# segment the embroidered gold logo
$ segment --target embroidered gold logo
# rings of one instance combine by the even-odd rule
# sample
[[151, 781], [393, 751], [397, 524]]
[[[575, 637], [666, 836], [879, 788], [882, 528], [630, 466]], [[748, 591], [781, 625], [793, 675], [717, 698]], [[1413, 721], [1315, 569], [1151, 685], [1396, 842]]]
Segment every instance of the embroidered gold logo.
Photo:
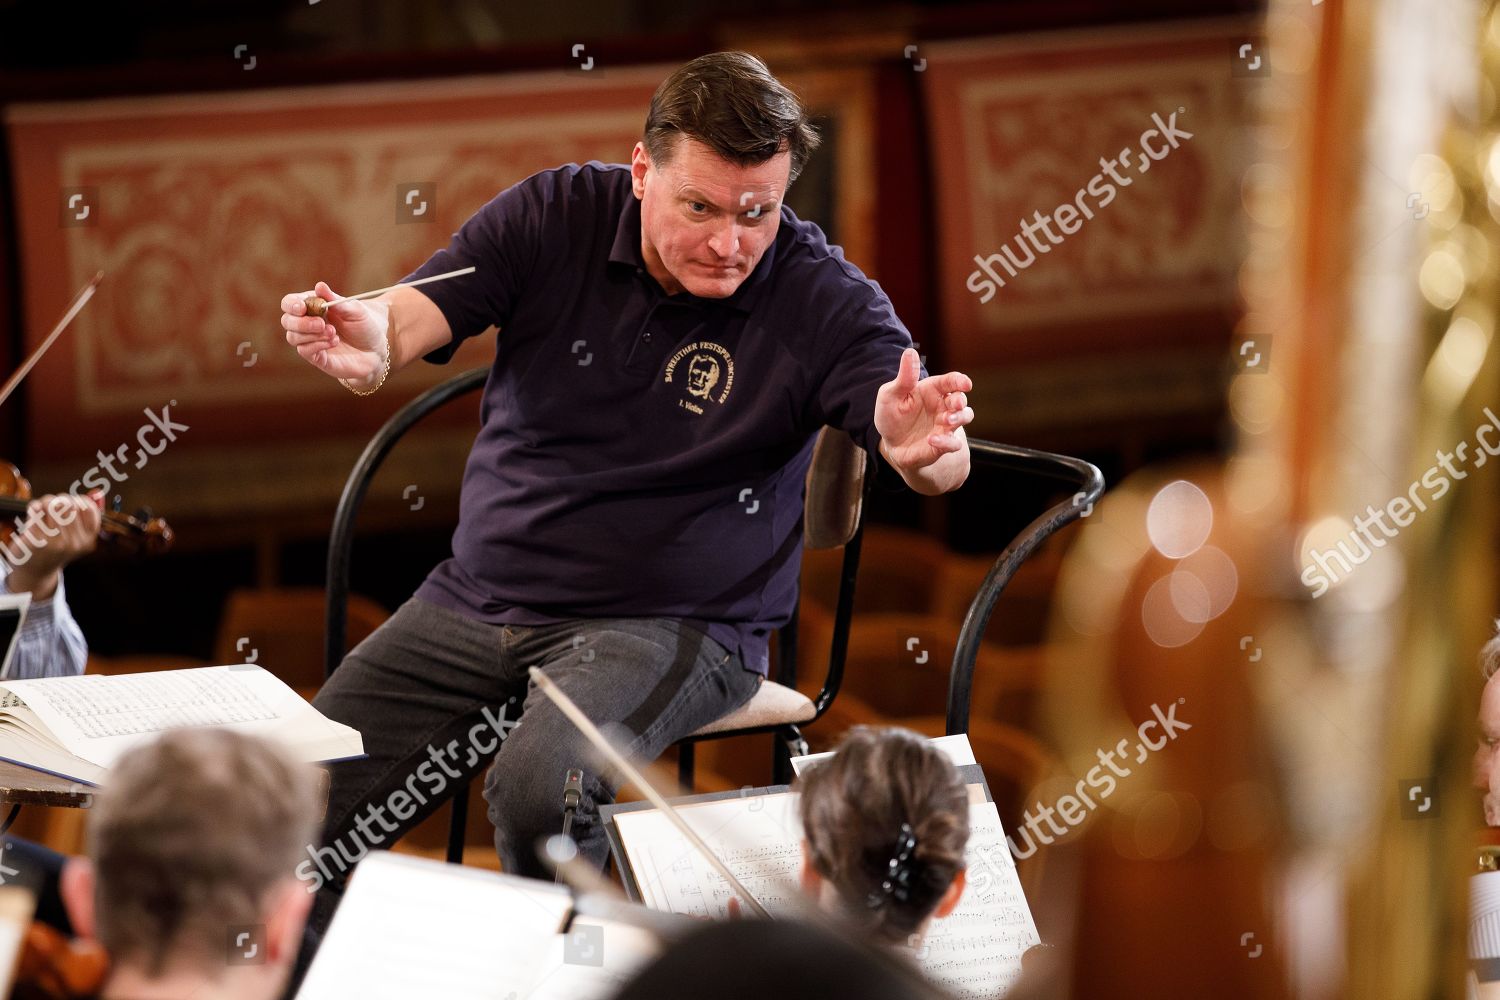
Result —
[[[705, 409], [698, 401], [723, 404], [731, 391], [734, 380], [734, 363], [729, 351], [721, 345], [711, 342], [694, 342], [678, 350], [666, 365], [664, 379], [669, 385], [676, 381], [684, 386], [686, 395], [678, 400], [678, 406], [701, 415]], [[678, 364], [685, 364], [685, 377], [678, 378]]]

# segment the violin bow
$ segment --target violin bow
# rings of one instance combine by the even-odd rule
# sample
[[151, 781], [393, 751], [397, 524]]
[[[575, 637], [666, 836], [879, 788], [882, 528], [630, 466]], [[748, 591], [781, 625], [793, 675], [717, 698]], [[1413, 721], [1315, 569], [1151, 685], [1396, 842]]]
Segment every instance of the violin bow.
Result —
[[74, 298], [61, 319], [42, 343], [10, 377], [0, 389], [0, 405], [6, 400], [92, 297], [105, 273], [101, 270], [94, 277]]
[[769, 919], [772, 915], [748, 890], [666, 799], [611, 743], [579, 707], [549, 678], [538, 667], [531, 667], [528, 673], [538, 687], [584, 735], [607, 760], [658, 809], [667, 817], [756, 915]]

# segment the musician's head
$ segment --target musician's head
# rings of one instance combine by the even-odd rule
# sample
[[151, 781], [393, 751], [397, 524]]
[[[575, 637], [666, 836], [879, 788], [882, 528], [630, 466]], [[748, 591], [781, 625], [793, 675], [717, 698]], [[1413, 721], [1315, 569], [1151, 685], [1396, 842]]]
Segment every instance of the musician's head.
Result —
[[76, 930], [99, 940], [111, 956], [110, 990], [124, 996], [151, 983], [218, 983], [217, 992], [238, 996], [273, 996], [280, 993], [298, 949], [311, 897], [294, 877], [294, 865], [315, 833], [320, 812], [314, 770], [262, 739], [222, 729], [196, 728], [171, 731], [120, 758], [90, 810], [86, 857], [70, 861], [63, 874], [62, 892]]
[[1481, 696], [1478, 724], [1478, 744], [1473, 763], [1474, 786], [1482, 795], [1484, 819], [1487, 826], [1500, 827], [1500, 631], [1480, 651], [1481, 668], [1485, 683]]
[[678, 69], [660, 85], [650, 104], [642, 139], [632, 153], [633, 192], [641, 200], [642, 250], [648, 269], [670, 295], [685, 290], [704, 298], [729, 297], [752, 272], [777, 233], [784, 194], [821, 141], [798, 98], [771, 74], [763, 62], [746, 52], [717, 52], [697, 58]]
[[662, 955], [638, 970], [613, 1000], [697, 1000], [708, 995], [718, 1000], [822, 1000], [831, 997], [857, 997], [861, 1000], [939, 1000], [947, 996], [908, 964], [895, 959], [888, 951], [846, 934], [822, 922], [810, 923], [794, 919], [710, 921], [670, 943]]
[[902, 943], [923, 930], [930, 919], [945, 916], [956, 907], [965, 885], [965, 850], [969, 835], [969, 795], [951, 759], [918, 734], [895, 728], [856, 727], [850, 730], [832, 758], [816, 765], [799, 777], [800, 811], [804, 834], [802, 887], [825, 906], [843, 911], [890, 943]]

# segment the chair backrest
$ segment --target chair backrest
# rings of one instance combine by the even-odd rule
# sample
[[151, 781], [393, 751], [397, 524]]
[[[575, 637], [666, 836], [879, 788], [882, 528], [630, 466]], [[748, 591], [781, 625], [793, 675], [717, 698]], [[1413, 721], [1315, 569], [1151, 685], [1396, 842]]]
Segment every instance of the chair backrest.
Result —
[[830, 549], [846, 545], [860, 528], [868, 456], [847, 433], [826, 426], [819, 434], [805, 481], [804, 520], [804, 541], [807, 548]]
[[[871, 458], [846, 432], [826, 426], [820, 431], [806, 476], [804, 498], [804, 548], [818, 550], [843, 547], [827, 659], [827, 671], [820, 689], [814, 699], [817, 720], [837, 696], [843, 677], [863, 531], [862, 517], [864, 501], [873, 483]], [[778, 631], [775, 681], [788, 687], [797, 688], [800, 602], [788, 623]]]

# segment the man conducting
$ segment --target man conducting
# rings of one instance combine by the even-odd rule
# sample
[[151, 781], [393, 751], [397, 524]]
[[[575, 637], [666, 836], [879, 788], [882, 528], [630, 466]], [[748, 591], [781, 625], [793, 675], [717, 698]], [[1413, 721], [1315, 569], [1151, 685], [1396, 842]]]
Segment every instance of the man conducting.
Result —
[[[325, 838], [351, 860], [368, 846], [385, 846], [437, 807], [440, 794], [491, 761], [484, 789], [501, 862], [512, 874], [543, 875], [533, 844], [560, 829], [565, 772], [591, 759], [581, 734], [527, 680], [526, 668], [539, 665], [594, 721], [623, 729], [633, 752], [646, 758], [750, 700], [768, 667], [768, 637], [793, 611], [800, 563], [803, 482], [817, 431], [831, 423], [886, 460], [915, 491], [934, 496], [961, 486], [968, 474], [969, 377], [957, 372], [924, 378], [918, 353], [884, 293], [782, 199], [819, 141], [796, 97], [750, 54], [723, 51], [688, 62], [658, 88], [630, 165], [573, 164], [539, 173], [499, 193], [409, 279], [475, 266], [475, 274], [346, 302], [324, 283], [281, 300], [287, 339], [305, 360], [358, 394], [368, 394], [416, 358], [444, 364], [464, 339], [498, 326], [497, 354], [483, 394], [482, 423], [467, 463], [453, 552], [383, 626], [351, 652], [315, 701], [320, 711], [363, 732], [368, 758], [334, 766]], [[585, 855], [601, 864], [607, 849], [595, 808], [615, 794], [606, 776], [589, 774], [573, 830]], [[523, 712], [500, 744], [471, 737], [513, 697]], [[332, 879], [318, 902], [317, 924], [327, 920], [338, 888]], [[303, 299], [314, 294], [330, 303], [323, 318], [309, 315]]]

